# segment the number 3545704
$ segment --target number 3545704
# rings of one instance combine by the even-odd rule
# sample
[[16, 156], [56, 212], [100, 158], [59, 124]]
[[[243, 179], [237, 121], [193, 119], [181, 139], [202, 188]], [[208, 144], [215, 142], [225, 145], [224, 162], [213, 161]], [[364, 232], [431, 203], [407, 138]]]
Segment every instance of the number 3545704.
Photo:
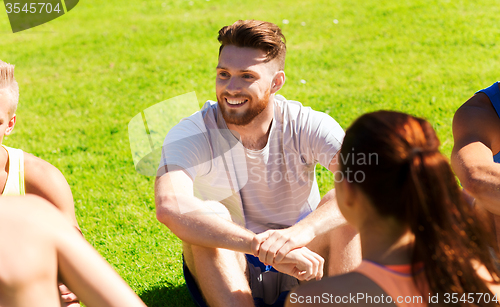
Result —
[[24, 13], [38, 14], [45, 13], [49, 13], [55, 12], [60, 13], [61, 9], [58, 2], [54, 7], [51, 3], [29, 3], [31, 4], [25, 3], [23, 7], [21, 3], [6, 3], [6, 10], [8, 14], [15, 13], [15, 14]]

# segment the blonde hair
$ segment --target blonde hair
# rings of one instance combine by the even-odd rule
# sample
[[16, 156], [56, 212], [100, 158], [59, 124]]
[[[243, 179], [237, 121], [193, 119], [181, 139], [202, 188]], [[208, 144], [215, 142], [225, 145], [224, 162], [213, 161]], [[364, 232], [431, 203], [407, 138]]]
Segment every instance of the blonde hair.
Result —
[[16, 110], [19, 99], [19, 89], [18, 84], [14, 76], [14, 70], [15, 66], [7, 63], [0, 60], [0, 91], [6, 91], [10, 96], [10, 116], [13, 116]]

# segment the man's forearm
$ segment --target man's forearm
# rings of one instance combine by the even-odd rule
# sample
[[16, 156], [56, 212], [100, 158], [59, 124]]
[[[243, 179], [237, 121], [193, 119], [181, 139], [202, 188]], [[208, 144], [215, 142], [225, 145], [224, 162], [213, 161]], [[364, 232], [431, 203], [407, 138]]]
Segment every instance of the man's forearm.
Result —
[[456, 170], [457, 175], [460, 179], [462, 184], [466, 191], [476, 199], [476, 204], [482, 207], [488, 211], [496, 215], [500, 215], [500, 164], [492, 162], [487, 164], [483, 163], [465, 167], [465, 164], [460, 165], [461, 169], [455, 164], [454, 167]]
[[[482, 142], [478, 141], [470, 141], [465, 144], [464, 137], [455, 136], [455, 145], [452, 152], [451, 159], [451, 164], [453, 169], [461, 183], [468, 193], [476, 199], [476, 203], [493, 214], [500, 215], [500, 164], [494, 162], [492, 150]], [[454, 134], [456, 134], [456, 129], [454, 126]]]
[[[184, 242], [194, 245], [216, 248], [222, 248], [247, 253], [251, 253], [251, 241], [256, 234], [230, 221], [229, 213], [219, 212], [216, 208], [214, 211], [214, 205], [218, 206], [225, 209], [222, 204], [215, 202], [206, 202], [190, 196], [179, 196], [174, 200], [170, 198], [157, 199], [157, 219], [164, 224], [176, 235]], [[188, 211], [180, 210], [183, 206], [191, 208]]]
[[495, 197], [500, 197], [500, 196], [496, 196], [494, 195], [498, 193], [492, 193], [488, 192], [488, 193], [471, 194], [475, 199], [474, 204], [483, 208], [489, 212], [495, 215], [500, 216], [500, 202], [498, 198]]
[[336, 228], [346, 226], [346, 222], [339, 210], [337, 204], [334, 189], [323, 198], [317, 208], [305, 218], [296, 224], [286, 229], [274, 230], [269, 230], [263, 233], [256, 235], [252, 245], [252, 250], [254, 254], [259, 256], [260, 261], [270, 264], [280, 263], [286, 256], [292, 250], [306, 246], [319, 236], [329, 232]]

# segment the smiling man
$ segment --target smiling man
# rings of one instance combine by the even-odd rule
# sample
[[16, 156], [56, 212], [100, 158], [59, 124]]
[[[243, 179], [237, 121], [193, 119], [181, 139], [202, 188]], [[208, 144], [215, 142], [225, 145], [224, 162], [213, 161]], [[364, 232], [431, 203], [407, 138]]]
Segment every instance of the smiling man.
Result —
[[221, 44], [217, 68], [216, 87], [217, 102], [208, 101], [200, 111], [183, 120], [168, 133], [162, 151], [162, 158], [155, 185], [155, 195], [158, 219], [183, 241], [184, 273], [189, 291], [199, 306], [281, 306], [288, 291], [301, 280], [320, 279], [323, 275], [323, 265], [327, 275], [344, 273], [354, 268], [360, 261], [359, 242], [353, 229], [348, 226], [338, 210], [333, 189], [321, 200], [315, 176], [315, 165], [319, 163], [333, 172], [336, 166], [336, 155], [340, 148], [344, 133], [338, 123], [328, 115], [309, 108], [276, 94], [286, 82], [284, 70], [286, 47], [281, 29], [272, 23], [252, 20], [240, 21], [220, 29], [218, 39]]

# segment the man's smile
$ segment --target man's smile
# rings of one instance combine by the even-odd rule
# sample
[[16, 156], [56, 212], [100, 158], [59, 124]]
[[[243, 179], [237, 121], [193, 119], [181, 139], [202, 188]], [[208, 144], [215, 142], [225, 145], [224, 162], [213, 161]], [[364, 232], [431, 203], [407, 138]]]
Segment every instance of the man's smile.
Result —
[[248, 99], [242, 98], [229, 98], [225, 97], [224, 99], [226, 103], [232, 107], [239, 107], [247, 103], [245, 102], [248, 102]]

